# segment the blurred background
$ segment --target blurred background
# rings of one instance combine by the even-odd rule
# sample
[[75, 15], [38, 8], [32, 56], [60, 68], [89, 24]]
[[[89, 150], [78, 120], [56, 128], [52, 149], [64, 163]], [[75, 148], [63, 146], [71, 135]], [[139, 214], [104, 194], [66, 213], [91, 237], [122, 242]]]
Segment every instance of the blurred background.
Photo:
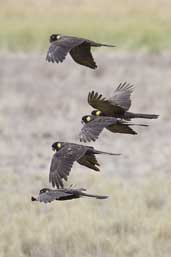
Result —
[[[0, 256], [35, 257], [81, 257], [103, 257], [156, 256], [169, 257], [171, 249], [171, 224], [170, 220], [171, 206], [170, 196], [171, 192], [170, 170], [171, 164], [170, 156], [171, 148], [170, 140], [171, 122], [170, 118], [171, 104], [170, 100], [171, 92], [170, 78], [171, 74], [171, 2], [167, 0], [150, 0], [146, 3], [139, 0], [108, 0], [104, 1], [50, 0], [33, 1], [29, 0], [1, 0], [0, 19], [0, 160], [1, 185], [0, 204], [0, 219], [2, 224], [0, 232]], [[98, 174], [75, 163], [66, 186], [85, 187], [88, 192], [109, 195], [109, 200], [99, 201], [91, 199], [81, 199], [69, 202], [56, 202], [47, 205], [30, 202], [31, 195], [36, 195], [42, 187], [51, 187], [48, 183], [49, 166], [52, 155], [51, 145], [55, 140], [79, 143], [78, 136], [81, 126], [80, 120], [83, 115], [90, 113], [92, 109], [87, 103], [88, 91], [94, 90], [109, 98], [119, 83], [125, 81], [131, 83], [136, 87], [132, 96], [131, 111], [136, 112], [160, 114], [159, 120], [137, 120], [136, 123], [147, 123], [150, 127], [133, 127], [138, 132], [137, 136], [113, 134], [106, 130], [100, 136], [97, 142], [90, 144], [103, 151], [122, 153], [120, 157], [98, 156], [102, 171]], [[52, 32], [83, 37], [103, 43], [117, 44], [115, 49], [92, 49], [98, 67], [95, 71], [77, 64], [68, 56], [63, 64], [52, 64], [45, 61], [46, 53], [49, 46], [49, 37]]]
[[170, 49], [171, 37], [171, 19], [170, 15], [171, 3], [169, 0], [149, 0], [147, 4], [140, 0], [101, 0], [97, 1], [83, 0], [43, 0], [39, 1], [27, 0], [1, 0], [0, 21], [1, 38], [0, 45], [2, 49], [19, 50], [44, 50], [47, 46], [47, 39], [50, 33], [57, 31], [66, 34], [70, 34], [92, 38], [98, 41], [106, 41], [110, 43], [114, 42], [120, 47], [128, 49], [146, 49], [155, 50]]

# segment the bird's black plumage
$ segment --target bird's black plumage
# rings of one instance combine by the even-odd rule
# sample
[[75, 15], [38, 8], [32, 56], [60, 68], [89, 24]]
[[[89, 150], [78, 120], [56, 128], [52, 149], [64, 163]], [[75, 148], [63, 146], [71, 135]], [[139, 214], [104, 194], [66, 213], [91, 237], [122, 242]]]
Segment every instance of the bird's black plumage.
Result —
[[118, 154], [110, 153], [97, 150], [90, 146], [86, 146], [84, 145], [71, 143], [63, 142], [56, 142], [52, 144], [52, 149], [56, 151], [52, 158], [50, 167], [49, 182], [53, 184], [52, 185], [54, 188], [56, 186], [57, 188], [65, 186], [63, 184], [63, 179], [67, 181], [67, 177], [68, 177], [74, 162], [76, 161], [80, 164], [89, 168], [96, 171], [100, 171], [98, 166], [100, 166], [97, 160], [95, 154], [99, 154], [120, 155]]
[[46, 203], [49, 203], [55, 200], [62, 201], [76, 199], [82, 197], [90, 197], [98, 199], [104, 199], [108, 198], [108, 196], [104, 196], [91, 194], [85, 193], [86, 189], [81, 188], [79, 189], [66, 188], [62, 188], [54, 190], [48, 188], [45, 188], [41, 189], [38, 196], [37, 197], [33, 197], [32, 195], [31, 200], [34, 201], [38, 201]]
[[50, 37], [50, 46], [47, 53], [46, 60], [49, 62], [57, 62], [55, 63], [63, 62], [66, 57], [66, 56], [69, 52], [74, 61], [81, 65], [83, 65], [93, 69], [97, 68], [97, 66], [95, 62], [91, 53], [91, 47], [98, 47], [102, 46], [111, 47], [115, 47], [112, 45], [110, 45], [98, 43], [95, 42], [87, 39], [70, 36], [68, 36], [57, 34], [52, 34]]
[[88, 97], [88, 102], [93, 108], [98, 109], [93, 111], [92, 110], [92, 115], [100, 116], [104, 116], [120, 118], [127, 120], [129, 120], [135, 118], [153, 119], [157, 119], [159, 115], [151, 114], [145, 114], [128, 112], [129, 109], [131, 105], [131, 95], [133, 91], [133, 85], [132, 85], [125, 82], [124, 83], [120, 83], [118, 87], [115, 89], [114, 94], [113, 96], [107, 99], [102, 96], [103, 95], [93, 91], [89, 92]]
[[96, 141], [98, 138], [103, 129], [105, 128], [110, 131], [114, 133], [131, 134], [132, 134], [134, 135], [138, 133], [134, 131], [130, 126], [136, 125], [141, 126], [146, 126], [148, 125], [141, 124], [137, 124], [129, 123], [126, 121], [125, 120], [113, 117], [102, 116], [86, 115], [82, 117], [83, 128], [82, 126], [82, 128], [79, 136], [81, 142], [85, 142]]

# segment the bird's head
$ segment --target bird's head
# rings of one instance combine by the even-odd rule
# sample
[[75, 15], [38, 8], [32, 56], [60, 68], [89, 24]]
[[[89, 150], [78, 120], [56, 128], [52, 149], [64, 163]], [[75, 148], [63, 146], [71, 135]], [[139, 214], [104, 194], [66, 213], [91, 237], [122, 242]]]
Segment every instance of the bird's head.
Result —
[[85, 124], [91, 122], [93, 120], [93, 116], [91, 115], [86, 115], [82, 117], [82, 121], [80, 121], [84, 124], [85, 122]]
[[39, 194], [45, 193], [50, 191], [50, 189], [48, 188], [44, 188], [40, 190]]
[[50, 37], [49, 42], [51, 43], [60, 39], [61, 37], [61, 35], [59, 34], [52, 34]]
[[93, 110], [91, 113], [92, 115], [97, 116], [103, 116], [103, 113], [99, 110]]
[[51, 145], [53, 146], [51, 146], [53, 151], [58, 151], [63, 147], [64, 143], [62, 142], [56, 142]]

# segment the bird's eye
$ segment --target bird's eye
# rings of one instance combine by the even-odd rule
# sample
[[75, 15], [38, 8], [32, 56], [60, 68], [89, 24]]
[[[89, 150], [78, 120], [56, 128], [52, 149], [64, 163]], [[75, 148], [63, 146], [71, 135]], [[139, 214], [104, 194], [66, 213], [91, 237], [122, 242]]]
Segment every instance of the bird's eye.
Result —
[[96, 111], [96, 116], [100, 116], [101, 112], [102, 111]]
[[44, 193], [48, 191], [48, 189], [44, 188], [40, 190], [40, 193]]
[[91, 121], [91, 117], [89, 116], [87, 116], [86, 119], [87, 122]]
[[61, 148], [61, 143], [57, 143], [58, 150], [59, 149]]

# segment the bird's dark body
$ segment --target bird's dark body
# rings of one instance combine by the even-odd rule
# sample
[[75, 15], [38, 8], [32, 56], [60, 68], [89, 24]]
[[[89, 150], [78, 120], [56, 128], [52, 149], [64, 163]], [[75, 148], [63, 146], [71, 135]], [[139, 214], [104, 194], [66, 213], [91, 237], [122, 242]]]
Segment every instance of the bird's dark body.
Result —
[[86, 190], [81, 188], [81, 189], [64, 188], [53, 190], [48, 188], [44, 188], [40, 190], [38, 197], [33, 197], [32, 195], [31, 200], [34, 201], [38, 201], [46, 203], [49, 203], [55, 200], [60, 201], [64, 201], [68, 200], [77, 199], [83, 197], [90, 197], [98, 199], [106, 199], [107, 197], [108, 196], [103, 196], [91, 194], [85, 193]]
[[109, 153], [97, 150], [90, 146], [89, 146], [78, 144], [63, 142], [56, 142], [52, 145], [52, 149], [56, 151], [52, 158], [51, 164], [50, 167], [49, 182], [51, 182], [53, 187], [63, 187], [63, 179], [67, 181], [69, 174], [74, 162], [76, 161], [81, 165], [85, 166], [93, 170], [98, 171], [100, 170], [98, 166], [100, 166], [100, 165], [97, 160], [95, 155], [97, 154], [101, 154], [118, 155], [113, 153]]
[[119, 118], [127, 120], [130, 120], [135, 118], [152, 119], [157, 119], [159, 115], [152, 114], [148, 114], [138, 113], [128, 112], [129, 109], [131, 105], [131, 95], [133, 91], [133, 86], [125, 82], [124, 83], [120, 83], [119, 85], [114, 92], [113, 96], [107, 99], [102, 96], [103, 95], [93, 91], [88, 94], [88, 102], [92, 107], [96, 109], [97, 110], [92, 111], [92, 115], [96, 115], [98, 113], [99, 116], [103, 116]]
[[47, 57], [46, 55], [46, 60], [49, 62], [57, 62], [55, 63], [63, 62], [67, 54], [70, 53], [70, 54], [74, 61], [81, 65], [86, 66], [93, 69], [97, 68], [97, 66], [95, 62], [91, 53], [91, 47], [101, 47], [99, 46], [113, 47], [113, 45], [110, 45], [98, 43], [87, 39], [70, 36], [61, 35], [57, 34], [53, 34], [50, 36], [50, 40], [49, 40], [51, 44], [48, 50]]
[[[114, 118], [116, 117], [98, 116], [90, 115], [86, 115], [82, 117], [82, 120], [84, 124], [81, 130], [80, 135], [80, 140], [81, 142], [85, 142], [96, 141], [98, 138], [100, 134], [105, 128], [111, 132], [115, 133], [128, 134], [136, 135], [137, 133], [129, 126], [135, 126], [133, 125], [142, 126], [148, 126], [143, 124], [138, 124], [130, 123], [122, 119]], [[89, 121], [86, 121], [87, 118], [89, 118]]]

